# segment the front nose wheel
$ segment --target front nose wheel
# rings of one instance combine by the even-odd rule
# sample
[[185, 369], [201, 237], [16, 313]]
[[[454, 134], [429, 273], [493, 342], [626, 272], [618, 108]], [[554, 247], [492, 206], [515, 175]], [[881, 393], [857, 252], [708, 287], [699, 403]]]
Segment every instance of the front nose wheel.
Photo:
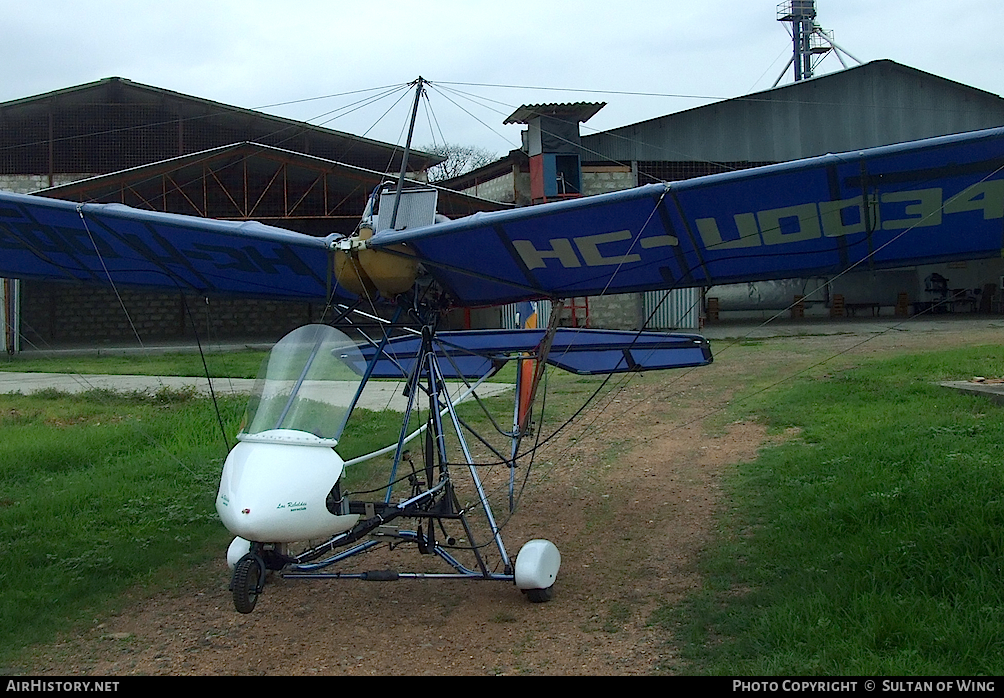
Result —
[[231, 583], [231, 588], [235, 608], [239, 613], [248, 614], [254, 610], [258, 597], [262, 591], [264, 579], [264, 565], [260, 558], [252, 554], [248, 553], [239, 560], [235, 567]]

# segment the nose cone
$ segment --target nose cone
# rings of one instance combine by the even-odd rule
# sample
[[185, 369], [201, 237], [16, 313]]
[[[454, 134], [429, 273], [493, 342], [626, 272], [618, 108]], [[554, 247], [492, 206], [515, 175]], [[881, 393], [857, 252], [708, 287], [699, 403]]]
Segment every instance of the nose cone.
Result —
[[340, 476], [343, 468], [343, 461], [332, 448], [298, 443], [270, 443], [241, 441], [233, 449], [225, 462], [216, 503], [217, 512], [227, 529], [237, 536], [249, 541], [286, 543], [326, 537], [350, 528], [359, 519], [358, 515], [334, 516], [326, 509], [326, 496]]

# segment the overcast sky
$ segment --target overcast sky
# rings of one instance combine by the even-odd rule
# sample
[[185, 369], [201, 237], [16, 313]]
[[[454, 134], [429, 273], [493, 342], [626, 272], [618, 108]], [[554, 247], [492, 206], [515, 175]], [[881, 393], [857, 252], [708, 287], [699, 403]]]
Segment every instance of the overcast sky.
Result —
[[[390, 142], [401, 142], [411, 98], [401, 90], [367, 105], [348, 106], [423, 76], [432, 82], [415, 137], [417, 146], [440, 141], [479, 145], [502, 154], [519, 145], [519, 127], [500, 123], [521, 103], [603, 101], [609, 104], [583, 127], [583, 133], [615, 127], [771, 87], [791, 55], [791, 41], [773, 0], [545, 1], [379, 0], [375, 2], [215, 0], [132, 1], [0, 0], [4, 18], [0, 55], [4, 66], [0, 102], [115, 76], [237, 106], [260, 110]], [[1004, 93], [1004, 62], [999, 43], [1004, 21], [1004, 3], [996, 0], [817, 0], [818, 22], [848, 52], [862, 61], [889, 59], [1000, 95]], [[817, 75], [842, 68], [832, 54], [817, 67]], [[793, 81], [791, 68], [781, 82]]]

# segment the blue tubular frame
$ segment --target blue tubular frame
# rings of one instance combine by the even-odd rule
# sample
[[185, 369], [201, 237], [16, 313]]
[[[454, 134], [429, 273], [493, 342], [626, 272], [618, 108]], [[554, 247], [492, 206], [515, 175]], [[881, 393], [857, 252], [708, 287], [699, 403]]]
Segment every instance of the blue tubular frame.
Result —
[[[298, 556], [284, 575], [290, 578], [389, 580], [408, 578], [477, 579], [514, 581], [513, 566], [463, 432], [464, 428], [446, 389], [446, 377], [481, 378], [506, 360], [530, 357], [580, 373], [609, 373], [660, 368], [704, 365], [713, 361], [707, 341], [698, 335], [637, 332], [573, 330], [552, 326], [544, 330], [528, 330], [436, 333], [433, 324], [426, 325], [420, 338], [402, 337], [365, 348], [365, 377], [399, 377], [402, 369], [408, 370], [408, 405], [394, 452], [394, 459], [382, 505], [351, 501], [356, 511], [365, 505], [368, 518], [351, 529]], [[418, 544], [421, 551], [435, 555], [454, 569], [454, 573], [343, 572], [321, 571], [374, 549], [381, 539]], [[393, 507], [390, 502], [408, 433], [410, 415], [420, 390], [426, 391], [430, 406], [425, 428], [431, 429], [432, 452], [426, 452], [426, 486], [430, 488]], [[466, 511], [457, 509], [445, 438], [447, 413], [475, 489], [477, 505], [483, 508], [492, 541], [506, 567], [503, 573], [490, 572], [470, 528]], [[419, 530], [399, 529], [390, 523], [398, 518], [428, 518], [430, 528], [447, 519], [460, 521], [476, 563], [469, 569], [431, 535], [427, 537]], [[352, 546], [318, 562], [313, 561], [342, 546]], [[436, 468], [439, 480], [431, 486]], [[375, 539], [357, 542], [365, 536]], [[448, 362], [440, 362], [440, 353]]]
[[[368, 572], [356, 573], [333, 572], [321, 573], [309, 571], [323, 568], [367, 551], [381, 544], [379, 540], [370, 540], [320, 563], [294, 566], [293, 571], [283, 573], [283, 578], [300, 579], [359, 579], [368, 580]], [[510, 573], [499, 573], [481, 572], [467, 568], [440, 545], [436, 543], [430, 551], [455, 569], [458, 573], [394, 573], [394, 578], [475, 579], [497, 581], [514, 581], [514, 575]], [[386, 536], [406, 542], [419, 543], [418, 532], [407, 530], [399, 530], [395, 534]]]
[[[283, 576], [300, 579], [359, 579], [388, 580], [402, 578], [484, 579], [489, 580], [514, 581], [513, 562], [509, 557], [464, 434], [462, 425], [447, 391], [446, 380], [435, 350], [434, 327], [426, 325], [408, 383], [410, 389], [407, 410], [395, 451], [394, 462], [382, 508], [372, 516], [326, 542], [299, 555]], [[392, 507], [390, 501], [397, 470], [407, 438], [408, 418], [423, 379], [429, 402], [428, 424], [432, 430], [436, 463], [425, 463], [428, 474], [438, 467], [438, 482], [424, 491]], [[370, 551], [380, 544], [379, 540], [364, 541], [318, 562], [313, 561], [337, 548], [354, 543], [364, 536], [371, 536], [428, 546], [424, 551], [436, 555], [457, 572], [440, 574], [420, 573], [363, 573], [320, 572], [331, 566]], [[465, 510], [452, 511], [452, 506], [456, 501], [449, 469], [443, 414], [447, 414], [465, 459], [477, 496], [477, 505], [483, 509], [493, 542], [504, 562], [504, 573], [490, 572], [471, 530]], [[468, 568], [430, 535], [428, 539], [415, 530], [383, 529], [394, 520], [401, 518], [428, 518], [430, 529], [443, 519], [460, 521], [470, 545], [464, 548], [473, 554], [477, 569]], [[367, 363], [371, 369], [386, 348], [382, 346], [375, 351]], [[449, 512], [436, 511], [435, 507], [446, 500], [450, 505]]]

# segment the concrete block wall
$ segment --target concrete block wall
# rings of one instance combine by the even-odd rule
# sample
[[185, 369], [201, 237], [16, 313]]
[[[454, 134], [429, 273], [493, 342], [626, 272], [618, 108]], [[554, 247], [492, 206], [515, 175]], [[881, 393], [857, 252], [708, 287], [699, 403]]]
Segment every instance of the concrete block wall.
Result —
[[630, 166], [583, 166], [582, 171], [582, 182], [583, 194], [587, 196], [634, 188], [636, 178]]
[[152, 293], [120, 288], [118, 297], [109, 289], [32, 281], [25, 281], [23, 287], [21, 314], [21, 329], [26, 342], [39, 347], [77, 345], [92, 343], [135, 343], [137, 334], [143, 342], [158, 340], [194, 341], [197, 333], [200, 341], [243, 340], [275, 341], [291, 330], [304, 324], [320, 321], [323, 305], [258, 299], [206, 298], [166, 293]]
[[88, 178], [95, 175], [89, 174], [62, 174], [53, 176], [52, 186], [49, 182], [49, 174], [34, 174], [30, 175], [18, 174], [0, 174], [0, 190], [17, 193], [28, 194], [53, 186], [58, 186]]
[[612, 294], [604, 296], [589, 297], [589, 321], [591, 327], [596, 328], [622, 330], [638, 330], [644, 322], [643, 311], [643, 294], [636, 293]]
[[528, 205], [530, 201], [530, 177], [528, 172], [520, 172], [516, 166], [512, 171], [493, 179], [480, 182], [472, 187], [462, 190], [466, 194], [489, 200], [520, 205]]
[[512, 204], [515, 200], [515, 186], [513, 173], [510, 172], [503, 176], [483, 182], [480, 182], [474, 186], [464, 190], [463, 193], [485, 199]]

